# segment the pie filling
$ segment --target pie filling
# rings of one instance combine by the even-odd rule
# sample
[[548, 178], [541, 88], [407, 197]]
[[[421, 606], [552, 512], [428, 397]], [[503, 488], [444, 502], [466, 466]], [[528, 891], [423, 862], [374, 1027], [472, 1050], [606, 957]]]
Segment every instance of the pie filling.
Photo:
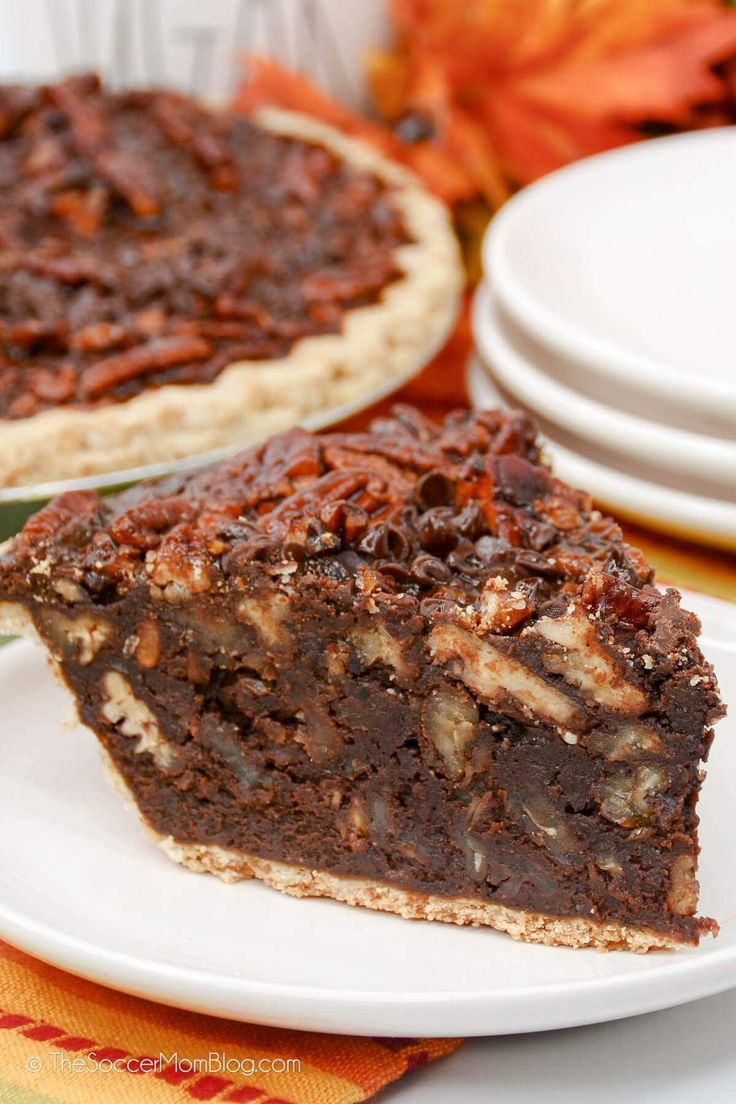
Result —
[[522, 415], [457, 413], [438, 428], [410, 408], [398, 408], [366, 433], [316, 436], [294, 429], [216, 469], [102, 499], [92, 493], [67, 494], [37, 514], [0, 558], [0, 602], [22, 605], [60, 666], [84, 722], [96, 732], [150, 827], [179, 844], [218, 848], [450, 902], [459, 899], [690, 943], [717, 925], [696, 916], [697, 798], [714, 722], [722, 712], [712, 670], [697, 648], [698, 619], [680, 608], [677, 592], [659, 593], [643, 555], [625, 544], [616, 525], [542, 467], [533, 425]]
[[209, 112], [189, 98], [170, 91], [108, 91], [90, 74], [39, 88], [0, 86], [0, 184], [4, 197], [0, 218], [0, 418], [24, 419], [51, 407], [116, 403], [163, 384], [208, 383], [234, 361], [282, 358], [301, 337], [340, 332], [346, 311], [378, 302], [385, 287], [402, 276], [395, 251], [410, 240], [388, 187], [375, 176], [352, 167], [320, 145], [274, 134], [239, 116]]

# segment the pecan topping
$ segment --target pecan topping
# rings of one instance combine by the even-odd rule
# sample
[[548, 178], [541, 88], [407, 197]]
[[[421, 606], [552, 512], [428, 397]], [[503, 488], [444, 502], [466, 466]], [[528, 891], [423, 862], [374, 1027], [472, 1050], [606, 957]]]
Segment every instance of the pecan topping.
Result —
[[80, 387], [85, 395], [95, 397], [131, 379], [184, 363], [204, 360], [212, 349], [207, 341], [196, 337], [173, 337], [157, 339], [114, 356], [102, 360], [84, 371], [80, 378]]
[[402, 276], [395, 251], [409, 240], [400, 213], [391, 204], [390, 190], [373, 176], [350, 167], [325, 149], [270, 133], [241, 117], [210, 112], [188, 97], [163, 91], [107, 91], [95, 76], [83, 74], [37, 89], [0, 88], [0, 147], [8, 200], [0, 232], [0, 418], [21, 419], [60, 405], [123, 402], [148, 388], [170, 384], [208, 383], [233, 362], [284, 357], [301, 337], [340, 331], [345, 311], [376, 302], [386, 285]]
[[[90, 495], [60, 500], [40, 512], [28, 525], [65, 541], [66, 525], [75, 526], [63, 504], [75, 502], [71, 512], [99, 513], [104, 531], [96, 534], [94, 551], [84, 553], [90, 563], [103, 564], [106, 577], [128, 577], [132, 566], [155, 553], [175, 529], [185, 557], [192, 537], [182, 538], [184, 526], [196, 537], [197, 557], [220, 563], [226, 575], [237, 575], [253, 560], [294, 563], [290, 570], [309, 571], [315, 561], [334, 562], [335, 573], [354, 573], [360, 563], [379, 572], [382, 589], [424, 596], [426, 610], [460, 604], [465, 622], [483, 635], [513, 635], [528, 631], [544, 647], [546, 668], [604, 701], [635, 712], [641, 707], [636, 668], [613, 672], [604, 654], [599, 655], [596, 671], [582, 671], [576, 657], [589, 631], [585, 626], [594, 609], [610, 615], [614, 600], [626, 638], [662, 599], [647, 583], [652, 573], [640, 556], [631, 555], [617, 528], [588, 509], [585, 497], [553, 479], [539, 464], [539, 452], [528, 419], [491, 412], [451, 415], [440, 428], [405, 407], [396, 407], [393, 417], [377, 420], [371, 433], [314, 436], [298, 428], [280, 435], [220, 467], [153, 490], [133, 489], [111, 502]], [[145, 345], [111, 354], [89, 371], [138, 371], [142, 349], [159, 365], [169, 358], [191, 356], [204, 347], [201, 338], [148, 338]], [[569, 622], [553, 602], [576, 589], [583, 578], [579, 611], [568, 640], [559, 636]], [[522, 443], [524, 467], [513, 469], [519, 485], [512, 491], [512, 468], [507, 463], [499, 476], [497, 449], [508, 449], [510, 436]], [[103, 326], [87, 332], [89, 342], [102, 345], [125, 337]], [[548, 519], [550, 502], [558, 513], [564, 504], [564, 528], [556, 529]], [[520, 503], [547, 485], [551, 496]]]

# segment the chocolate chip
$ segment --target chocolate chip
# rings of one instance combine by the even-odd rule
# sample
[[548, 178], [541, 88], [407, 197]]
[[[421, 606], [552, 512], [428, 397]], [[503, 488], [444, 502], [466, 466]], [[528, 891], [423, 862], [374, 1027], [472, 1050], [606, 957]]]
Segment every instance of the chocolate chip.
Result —
[[425, 510], [440, 506], [446, 506], [452, 502], [454, 493], [454, 485], [445, 473], [439, 470], [433, 470], [419, 477], [414, 488], [414, 499], [420, 509]]
[[458, 533], [471, 540], [477, 540], [488, 531], [488, 524], [483, 512], [477, 503], [471, 501], [454, 518], [454, 527]]
[[406, 559], [410, 551], [410, 542], [405, 532], [397, 526], [389, 523], [379, 523], [364, 537], [359, 546], [359, 550], [381, 559], [390, 559], [400, 561]]
[[417, 534], [419, 542], [424, 550], [438, 556], [444, 557], [458, 544], [458, 535], [453, 523], [454, 518], [452, 508], [438, 507], [427, 511], [420, 517], [417, 526]]
[[451, 578], [451, 572], [447, 564], [436, 557], [426, 553], [421, 553], [411, 562], [411, 577], [421, 584], [431, 585], [446, 582]]
[[377, 569], [385, 576], [402, 584], [407, 584], [412, 582], [413, 576], [408, 564], [396, 561], [379, 561], [376, 565]]

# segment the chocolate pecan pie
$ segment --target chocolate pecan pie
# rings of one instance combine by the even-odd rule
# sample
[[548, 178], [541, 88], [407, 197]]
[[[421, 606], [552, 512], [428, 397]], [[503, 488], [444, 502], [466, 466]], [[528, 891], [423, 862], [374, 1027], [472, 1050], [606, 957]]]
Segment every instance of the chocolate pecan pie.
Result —
[[350, 403], [411, 371], [446, 334], [454, 313], [461, 279], [456, 246], [445, 211], [404, 172], [366, 148], [308, 119], [270, 110], [253, 119], [208, 111], [194, 101], [169, 91], [108, 92], [89, 74], [41, 88], [0, 87], [0, 486], [114, 470], [263, 437], [321, 409]]
[[697, 647], [698, 620], [680, 607], [679, 594], [654, 588], [650, 566], [583, 494], [556, 480], [542, 462], [534, 427], [524, 415], [458, 412], [439, 427], [407, 407], [363, 433], [314, 436], [295, 428], [215, 469], [130, 490], [112, 499], [77, 491], [50, 503], [0, 554], [0, 628], [39, 635], [121, 782], [169, 856], [229, 880], [253, 876], [294, 895], [327, 896], [408, 916], [489, 925], [529, 941], [641, 951], [696, 943], [716, 922], [696, 917], [697, 799], [714, 721], [723, 713], [713, 672]]

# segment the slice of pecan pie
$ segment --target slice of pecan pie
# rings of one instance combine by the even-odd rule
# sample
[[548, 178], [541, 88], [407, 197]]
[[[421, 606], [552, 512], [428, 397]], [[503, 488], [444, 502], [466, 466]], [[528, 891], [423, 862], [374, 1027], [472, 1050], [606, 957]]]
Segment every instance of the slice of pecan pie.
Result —
[[696, 916], [697, 798], [714, 722], [722, 713], [713, 671], [696, 646], [699, 625], [673, 591], [659, 592], [643, 555], [625, 544], [615, 523], [591, 508], [589, 497], [555, 479], [541, 461], [534, 426], [522, 415], [456, 413], [438, 427], [407, 407], [365, 433], [314, 435], [293, 429], [215, 469], [134, 489], [110, 499], [78, 491], [45, 507], [0, 554], [0, 628], [38, 634], [145, 821], [172, 859], [230, 880], [253, 876], [294, 895], [324, 896], [415, 917], [488, 925], [529, 941], [641, 951], [694, 943], [717, 925]]
[[47, 88], [0, 87], [0, 486], [110, 471], [259, 439], [324, 408], [352, 403], [416, 369], [448, 331], [457, 303], [461, 272], [447, 213], [405, 171], [337, 132], [298, 115], [266, 110], [255, 119], [211, 112], [184, 96], [166, 90], [107, 92], [95, 76], [75, 76]]

